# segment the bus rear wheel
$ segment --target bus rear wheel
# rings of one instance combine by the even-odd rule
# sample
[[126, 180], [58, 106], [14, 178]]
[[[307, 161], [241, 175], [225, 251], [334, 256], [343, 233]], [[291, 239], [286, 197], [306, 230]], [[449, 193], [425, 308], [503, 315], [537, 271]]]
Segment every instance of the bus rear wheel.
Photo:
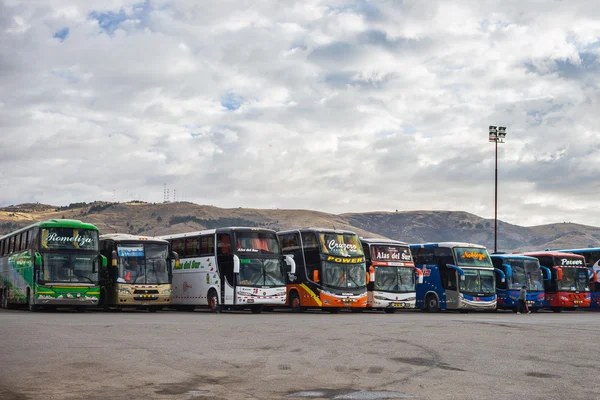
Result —
[[426, 308], [428, 312], [432, 312], [432, 313], [440, 311], [439, 304], [437, 297], [431, 294], [429, 294], [426, 298]]
[[210, 311], [214, 313], [218, 313], [222, 310], [219, 304], [217, 293], [213, 290], [211, 290], [208, 295], [208, 303]]
[[298, 293], [294, 291], [293, 290], [290, 294], [290, 305], [292, 312], [297, 313], [303, 312], [304, 308], [302, 307], [300, 299]]

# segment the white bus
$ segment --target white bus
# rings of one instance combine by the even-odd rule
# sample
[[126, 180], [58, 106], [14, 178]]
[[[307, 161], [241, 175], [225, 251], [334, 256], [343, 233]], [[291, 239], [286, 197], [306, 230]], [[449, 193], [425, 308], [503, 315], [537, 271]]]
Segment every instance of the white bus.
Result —
[[284, 306], [286, 302], [286, 284], [284, 262], [290, 266], [291, 273], [295, 273], [295, 264], [292, 258], [283, 256], [276, 232], [268, 229], [228, 227], [201, 231], [160, 236], [170, 242], [171, 250], [179, 255], [180, 265], [173, 267], [173, 283], [172, 304], [174, 308], [182, 310], [192, 310], [199, 306], [208, 306], [212, 312], [219, 312], [222, 308], [233, 309], [249, 309], [254, 313], [260, 313], [264, 307]]

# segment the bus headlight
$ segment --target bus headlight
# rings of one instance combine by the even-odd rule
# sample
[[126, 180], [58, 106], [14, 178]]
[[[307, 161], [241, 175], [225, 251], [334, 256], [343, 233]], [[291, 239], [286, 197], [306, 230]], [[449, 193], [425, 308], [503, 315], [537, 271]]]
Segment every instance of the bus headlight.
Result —
[[162, 294], [167, 295], [171, 295], [172, 293], [172, 289], [166, 289], [162, 291]]
[[127, 289], [118, 289], [118, 294], [123, 295], [129, 295], [130, 293], [131, 292]]

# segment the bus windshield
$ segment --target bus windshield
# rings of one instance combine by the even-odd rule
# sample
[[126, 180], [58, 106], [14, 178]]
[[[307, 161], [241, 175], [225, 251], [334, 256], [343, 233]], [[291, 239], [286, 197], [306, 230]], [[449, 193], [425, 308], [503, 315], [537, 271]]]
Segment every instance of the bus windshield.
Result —
[[265, 286], [283, 286], [285, 285], [283, 264], [281, 260], [273, 258], [270, 259], [240, 258], [240, 271], [238, 275], [238, 285], [245, 286], [256, 286], [260, 287]]
[[465, 279], [460, 281], [460, 289], [462, 293], [473, 295], [490, 295], [495, 294], [495, 284], [494, 271], [492, 270], [464, 269]]
[[408, 246], [388, 245], [371, 245], [371, 259], [374, 261], [381, 261], [404, 262], [411, 262], [412, 260], [411, 254]]
[[366, 263], [350, 264], [332, 263], [323, 261], [323, 284], [329, 286], [337, 288], [358, 288], [366, 286]]
[[63, 228], [42, 228], [41, 243], [41, 249], [44, 250], [48, 249], [57, 250], [89, 250], [98, 251], [98, 231], [85, 229]]
[[237, 253], [271, 254], [280, 254], [281, 252], [276, 233], [255, 231], [236, 231], [237, 248]]
[[394, 292], [398, 293], [411, 292], [415, 292], [415, 276], [413, 268], [405, 267], [398, 267], [380, 266], [375, 268], [375, 283], [374, 281], [375, 290], [389, 292]]
[[460, 247], [453, 248], [456, 261], [458, 266], [477, 267], [477, 266], [486, 267], [492, 267], [491, 260], [488, 253], [486, 249], [482, 248]]
[[319, 235], [321, 243], [322, 252], [327, 255], [340, 256], [346, 257], [350, 256], [354, 257], [363, 255], [362, 247], [359, 240], [358, 236], [355, 234], [346, 233], [342, 234], [322, 232]]
[[509, 283], [511, 289], [517, 290], [522, 288], [525, 284], [529, 290], [544, 290], [542, 271], [537, 261], [520, 259], [510, 259], [503, 262], [509, 264], [512, 270], [512, 278]]
[[563, 279], [559, 283], [559, 290], [562, 291], [574, 292], [579, 291], [590, 291], [589, 277], [587, 268], [562, 268], [563, 275]]
[[98, 281], [98, 274], [93, 270], [98, 268], [97, 263], [97, 257], [93, 255], [85, 255], [62, 253], [42, 253], [43, 263], [40, 273], [40, 281], [44, 283], [52, 282], [69, 283], [83, 283], [96, 284]]
[[164, 284], [169, 283], [169, 276], [167, 266], [168, 244], [141, 244], [120, 244], [117, 246], [119, 275], [118, 282], [123, 283], [146, 284]]

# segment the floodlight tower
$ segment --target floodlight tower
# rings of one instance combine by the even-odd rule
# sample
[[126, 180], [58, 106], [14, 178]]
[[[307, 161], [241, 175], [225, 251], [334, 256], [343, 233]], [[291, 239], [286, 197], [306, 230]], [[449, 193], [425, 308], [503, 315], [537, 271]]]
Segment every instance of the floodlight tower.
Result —
[[497, 188], [498, 184], [498, 143], [506, 143], [504, 142], [506, 135], [506, 127], [489, 126], [489, 142], [495, 142], [495, 213], [494, 236], [494, 253], [497, 252], [497, 238], [498, 222], [497, 213], [498, 209], [497, 205], [498, 201], [498, 192]]

